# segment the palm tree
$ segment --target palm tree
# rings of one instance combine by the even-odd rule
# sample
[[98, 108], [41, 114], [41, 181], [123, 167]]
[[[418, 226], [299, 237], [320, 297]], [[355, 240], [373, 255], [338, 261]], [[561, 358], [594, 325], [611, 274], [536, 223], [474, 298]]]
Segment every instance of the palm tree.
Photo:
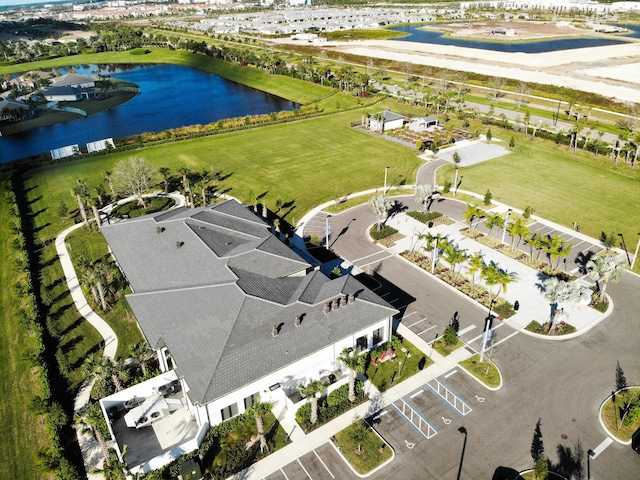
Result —
[[[543, 248], [549, 259], [552, 268], [556, 268], [559, 264], [559, 260], [561, 257], [565, 257], [570, 253], [572, 246], [571, 242], [566, 241], [556, 234], [552, 235], [554, 236], [547, 235], [543, 243]], [[558, 259], [558, 263], [554, 266], [554, 259]]]
[[101, 224], [100, 217], [98, 209], [98, 203], [96, 199], [89, 196], [86, 200], [87, 205], [91, 207], [94, 218], [95, 223], [98, 230]]
[[88, 220], [84, 200], [85, 202], [85, 189], [82, 185], [78, 185], [72, 189], [72, 193], [75, 197], [78, 203], [79, 211], [83, 220], [83, 224], [88, 227]]
[[[490, 262], [482, 271], [481, 276], [485, 283], [489, 288], [490, 305], [493, 305], [501, 293], [505, 293], [507, 290], [507, 285], [512, 282], [517, 280], [515, 273], [509, 273], [499, 268], [497, 264]], [[494, 297], [492, 290], [492, 286], [498, 285], [500, 286]]]
[[352, 353], [349, 348], [344, 348], [341, 353], [337, 358], [338, 361], [342, 363], [345, 367], [349, 369], [349, 394], [348, 398], [351, 403], [356, 402], [356, 391], [355, 387], [356, 373], [363, 374], [366, 368], [365, 364], [366, 360], [366, 355], [361, 355], [359, 349], [356, 348]]
[[615, 257], [610, 252], [603, 256], [597, 255], [593, 255], [586, 265], [587, 274], [591, 279], [595, 280], [598, 288], [598, 295], [597, 299], [598, 303], [603, 303], [606, 299], [605, 295], [607, 286], [610, 281], [616, 283], [620, 280], [625, 268], [623, 264], [617, 261]]
[[142, 376], [146, 378], [147, 372], [147, 361], [151, 352], [151, 349], [146, 341], [141, 341], [130, 346], [130, 351], [133, 356], [138, 359], [142, 373]]
[[443, 249], [443, 255], [446, 261], [450, 264], [451, 268], [450, 278], [452, 282], [455, 282], [458, 274], [457, 270], [457, 266], [461, 264], [466, 260], [467, 256], [464, 249], [460, 249], [455, 243], [451, 242]]
[[590, 293], [589, 289], [574, 282], [570, 282], [562, 280], [557, 277], [548, 277], [542, 284], [544, 297], [551, 303], [551, 310], [549, 330], [550, 333], [553, 326], [555, 314], [558, 309], [558, 305], [563, 302], [578, 302], [589, 297]]
[[116, 193], [114, 187], [112, 176], [112, 172], [107, 170], [107, 171], [102, 172], [109, 185], [110, 190], [112, 195], [112, 198], [115, 199], [116, 197]]
[[108, 455], [108, 451], [106, 443], [104, 439], [107, 430], [104, 417], [99, 402], [94, 402], [89, 407], [85, 416], [81, 416], [77, 413], [74, 417], [74, 425], [79, 429], [82, 434], [88, 434], [93, 436], [99, 444], [105, 458], [106, 459]]
[[317, 380], [311, 380], [306, 386], [302, 385], [302, 384], [298, 386], [298, 390], [302, 395], [311, 399], [311, 410], [310, 421], [313, 426], [317, 422], [318, 414], [318, 409], [317, 394], [323, 392], [326, 388], [325, 384]]
[[530, 258], [533, 259], [533, 255], [534, 249], [538, 252], [536, 259], [538, 258], [544, 246], [544, 238], [540, 234], [536, 232], [525, 237], [525, 242], [530, 248]]
[[393, 202], [387, 197], [382, 194], [378, 194], [369, 200], [369, 204], [377, 218], [377, 231], [379, 232], [381, 229], [381, 224], [385, 219], [389, 210], [393, 207]]
[[168, 188], [169, 184], [168, 185], [170, 174], [170, 169], [166, 167], [160, 167], [158, 171], [162, 177], [163, 178], [164, 190], [165, 194], [169, 193], [168, 192]]
[[433, 186], [426, 184], [416, 186], [415, 201], [423, 206], [423, 212], [426, 214], [428, 201], [436, 190]]
[[476, 272], [482, 272], [486, 265], [484, 261], [483, 254], [480, 250], [476, 252], [467, 258], [469, 265], [466, 273], [472, 275], [472, 287], [475, 283]]
[[472, 223], [475, 218], [480, 218], [484, 217], [485, 213], [481, 208], [474, 204], [467, 204], [467, 210], [465, 213], [465, 221], [467, 221], [469, 226], [469, 231], [473, 230], [472, 229]]
[[492, 213], [494, 214], [490, 214], [485, 223], [488, 228], [489, 228], [489, 234], [491, 234], [492, 228], [498, 226], [496, 227], [501, 228], [504, 226], [504, 222], [505, 220], [500, 213]]
[[[524, 237], [525, 238], [528, 234], [528, 228], [523, 222], [522, 218], [517, 218], [516, 220], [508, 225], [507, 230], [511, 237], [511, 250], [514, 251], [518, 247]], [[514, 245], [515, 238], [517, 237], [518, 239], [517, 243]]]
[[255, 419], [258, 436], [260, 442], [260, 446], [261, 452], [268, 448], [264, 430], [264, 415], [268, 413], [273, 407], [271, 403], [262, 402], [258, 402], [251, 407], [248, 411], [251, 416]]

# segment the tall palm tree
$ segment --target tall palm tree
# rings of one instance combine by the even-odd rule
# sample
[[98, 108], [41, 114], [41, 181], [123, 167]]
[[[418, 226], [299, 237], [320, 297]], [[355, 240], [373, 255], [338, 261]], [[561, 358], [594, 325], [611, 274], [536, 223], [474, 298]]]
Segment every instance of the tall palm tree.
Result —
[[[509, 273], [503, 270], [495, 263], [492, 262], [486, 266], [481, 273], [481, 277], [489, 288], [490, 305], [492, 305], [499, 296], [502, 293], [506, 292], [508, 284], [518, 279], [514, 273]], [[492, 287], [497, 285], [501, 286], [494, 295], [492, 291]]]
[[169, 185], [170, 169], [166, 167], [162, 167], [158, 169], [158, 171], [163, 178], [164, 190], [165, 194], [167, 194]]
[[75, 197], [77, 201], [80, 214], [81, 214], [84, 226], [88, 226], [88, 220], [85, 205], [85, 189], [82, 185], [78, 185], [72, 189], [72, 193]]
[[89, 407], [85, 415], [83, 416], [76, 414], [74, 417], [74, 425], [80, 430], [82, 434], [88, 434], [93, 436], [97, 441], [104, 455], [105, 459], [108, 457], [108, 449], [105, 440], [104, 440], [106, 428], [105, 420], [99, 402], [94, 402]]
[[147, 363], [151, 350], [147, 342], [146, 341], [142, 341], [131, 345], [129, 350], [134, 357], [138, 359], [142, 373], [143, 377], [147, 378], [146, 377], [147, 373]]
[[467, 258], [469, 266], [466, 273], [472, 275], [472, 286], [475, 286], [476, 272], [482, 272], [486, 265], [483, 258], [484, 254], [480, 251], [477, 251]]
[[427, 209], [428, 201], [435, 192], [435, 188], [433, 186], [426, 184], [416, 186], [415, 201], [423, 206], [423, 212], [426, 213]]
[[457, 267], [465, 261], [467, 257], [465, 250], [460, 248], [454, 243], [450, 242], [443, 250], [443, 255], [444, 259], [448, 262], [451, 267], [451, 271], [450, 276], [451, 281], [455, 282], [458, 275]]
[[551, 305], [549, 332], [552, 330], [555, 314], [558, 309], [559, 304], [565, 302], [577, 302], [589, 298], [590, 290], [586, 287], [580, 285], [575, 282], [570, 282], [562, 280], [557, 277], [548, 277], [542, 284], [544, 296]]
[[311, 410], [310, 421], [312, 425], [316, 423], [318, 418], [318, 401], [317, 394], [323, 392], [326, 388], [325, 384], [317, 380], [311, 380], [306, 386], [302, 385], [302, 384], [298, 386], [298, 389], [301, 394], [311, 399]]
[[475, 218], [481, 218], [485, 216], [485, 212], [475, 204], [467, 204], [467, 209], [465, 213], [465, 221], [468, 222], [470, 232], [472, 228], [472, 223]]
[[115, 189], [113, 183], [112, 172], [107, 170], [103, 172], [104, 177], [107, 181], [112, 195], [112, 197], [115, 201], [116, 195]]
[[[507, 227], [507, 231], [511, 237], [511, 250], [513, 251], [518, 248], [523, 238], [525, 238], [528, 234], [528, 228], [523, 222], [522, 218], [517, 218], [514, 222], [510, 223]], [[514, 243], [517, 237], [517, 243]]]
[[86, 204], [90, 206], [91, 207], [94, 218], [95, 223], [97, 228], [99, 229], [100, 225], [101, 225], [99, 212], [98, 209], [98, 203], [97, 199], [91, 197], [87, 197], [86, 200]]
[[264, 430], [264, 415], [268, 413], [273, 407], [271, 403], [263, 402], [258, 402], [251, 407], [248, 411], [251, 416], [255, 419], [256, 423], [256, 429], [257, 429], [261, 452], [268, 448]]
[[365, 364], [366, 360], [366, 356], [361, 354], [358, 348], [350, 352], [348, 348], [344, 348], [341, 353], [336, 359], [349, 369], [349, 390], [348, 399], [353, 404], [356, 400], [355, 383], [356, 379], [356, 373], [364, 373], [366, 366]]
[[491, 234], [493, 228], [497, 226], [498, 228], [502, 228], [504, 226], [504, 222], [505, 220], [500, 213], [493, 213], [488, 216], [486, 221], [485, 223], [486, 225], [489, 229], [489, 234]]
[[387, 197], [382, 194], [378, 194], [370, 199], [369, 203], [377, 219], [377, 231], [380, 232], [382, 222], [386, 219], [388, 212], [393, 206], [393, 202]]
[[598, 297], [597, 301], [601, 303], [605, 301], [606, 288], [609, 282], [617, 283], [620, 279], [625, 269], [624, 265], [618, 261], [610, 252], [603, 256], [597, 255], [593, 255], [586, 265], [587, 274], [591, 279], [595, 280], [598, 288]]

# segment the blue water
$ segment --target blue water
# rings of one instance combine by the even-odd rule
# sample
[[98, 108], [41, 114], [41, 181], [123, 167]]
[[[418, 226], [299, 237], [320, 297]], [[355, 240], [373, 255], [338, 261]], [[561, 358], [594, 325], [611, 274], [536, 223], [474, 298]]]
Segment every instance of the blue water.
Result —
[[[89, 116], [23, 133], [0, 138], [0, 162], [7, 162], [72, 144], [77, 144], [82, 147], [89, 142], [111, 137], [118, 138], [149, 132], [156, 132], [188, 125], [207, 124], [225, 118], [239, 117], [293, 109], [299, 106], [292, 102], [191, 68], [173, 65], [101, 65], [101, 72], [116, 78], [140, 85], [141, 93], [131, 100], [112, 109]], [[77, 73], [92, 74], [99, 68], [95, 65], [74, 66]]]
[[[606, 38], [573, 38], [533, 41], [521, 43], [513, 43], [509, 42], [499, 43], [483, 41], [467, 40], [449, 36], [443, 32], [424, 30], [419, 25], [394, 27], [390, 29], [411, 34], [402, 38], [398, 38], [393, 40], [456, 46], [504, 52], [538, 53], [602, 46], [606, 46], [627, 43], [623, 40], [617, 40]], [[624, 36], [638, 38], [640, 35], [640, 27], [636, 26], [624, 25], [628, 28], [633, 29], [632, 33]]]

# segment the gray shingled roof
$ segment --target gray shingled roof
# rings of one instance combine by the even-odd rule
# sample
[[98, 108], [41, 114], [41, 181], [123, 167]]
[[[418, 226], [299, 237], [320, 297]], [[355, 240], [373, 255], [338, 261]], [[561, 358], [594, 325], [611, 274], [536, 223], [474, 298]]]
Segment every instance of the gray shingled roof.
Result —
[[[352, 277], [347, 275], [331, 281], [317, 270], [300, 276], [310, 266], [272, 235], [263, 221], [237, 202], [229, 201], [214, 206], [192, 210], [182, 209], [124, 221], [101, 227], [117, 260], [135, 292], [127, 297], [145, 336], [152, 346], [166, 345], [190, 388], [189, 395], [195, 403], [207, 403], [256, 380], [394, 314], [396, 310]], [[340, 297], [340, 307], [325, 314], [322, 307]], [[280, 334], [274, 338], [271, 333], [274, 325], [280, 325]], [[293, 323], [297, 315], [302, 315], [302, 324], [296, 328]], [[347, 293], [356, 296], [352, 304], [345, 301]]]

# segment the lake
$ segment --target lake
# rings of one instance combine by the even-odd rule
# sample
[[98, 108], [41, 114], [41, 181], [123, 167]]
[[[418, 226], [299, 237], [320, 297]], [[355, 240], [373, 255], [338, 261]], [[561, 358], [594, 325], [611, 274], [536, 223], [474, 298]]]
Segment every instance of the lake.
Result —
[[[217, 76], [183, 66], [182, 65], [85, 65], [72, 67], [79, 73], [93, 75], [98, 68], [104, 74], [139, 85], [141, 93], [131, 100], [112, 109], [81, 118], [31, 131], [0, 138], [0, 162], [7, 162], [76, 143], [82, 147], [89, 142], [111, 137], [120, 138], [147, 132], [156, 132], [189, 125], [212, 123], [221, 119], [268, 113], [285, 110], [292, 110], [298, 107], [296, 103], [226, 80]], [[64, 74], [66, 69], [60, 68], [60, 72]]]
[[[541, 53], [564, 50], [613, 45], [627, 43], [623, 40], [618, 40], [607, 38], [566, 38], [547, 40], [539, 40], [513, 43], [509, 42], [493, 42], [463, 39], [449, 36], [444, 32], [438, 31], [425, 30], [420, 26], [397, 26], [390, 29], [411, 34], [405, 37], [392, 40], [455, 46], [505, 52]], [[631, 30], [630, 34], [626, 34], [620, 38], [626, 37], [637, 38], [640, 34], [640, 25], [621, 25]]]

